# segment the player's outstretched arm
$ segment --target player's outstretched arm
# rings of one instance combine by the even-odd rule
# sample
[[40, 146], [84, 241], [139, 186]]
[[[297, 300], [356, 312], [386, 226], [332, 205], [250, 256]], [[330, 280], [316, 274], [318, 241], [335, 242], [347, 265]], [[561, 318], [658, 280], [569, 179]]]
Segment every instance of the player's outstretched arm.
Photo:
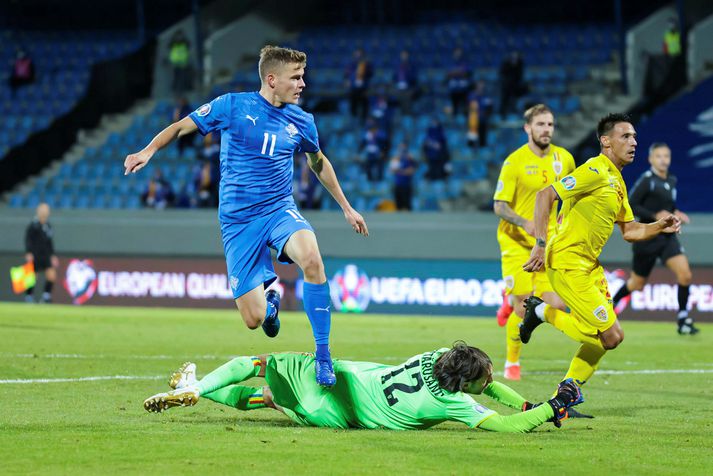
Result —
[[536, 243], [532, 250], [530, 259], [523, 265], [523, 269], [528, 272], [536, 272], [544, 269], [545, 246], [546, 246], [549, 218], [553, 203], [559, 198], [556, 191], [551, 185], [539, 191], [536, 195], [535, 210], [534, 215]]
[[548, 405], [542, 405], [524, 412], [508, 415], [494, 414], [482, 422], [477, 428], [488, 431], [515, 433], [524, 433], [529, 432], [553, 418], [554, 414], [554, 410]]
[[310, 168], [341, 207], [347, 221], [357, 233], [368, 236], [368, 228], [364, 219], [357, 211], [352, 208], [342, 190], [333, 167], [330, 162], [321, 150], [314, 153], [307, 153], [308, 162]]
[[197, 130], [197, 126], [190, 117], [187, 116], [179, 121], [174, 123], [167, 127], [154, 137], [150, 143], [142, 150], [136, 153], [127, 156], [124, 163], [125, 171], [125, 175], [131, 173], [135, 173], [145, 166], [156, 152], [169, 144], [178, 137], [189, 134]]
[[483, 394], [504, 405], [517, 410], [523, 410], [523, 407], [526, 402], [526, 399], [513, 389], [501, 382], [493, 381], [483, 390]]
[[584, 401], [580, 388], [571, 378], [561, 382], [558, 386], [556, 396], [543, 404], [539, 404], [521, 413], [504, 416], [496, 414], [483, 421], [478, 427], [485, 430], [503, 432], [529, 432], [544, 423], [553, 420], [557, 422], [568, 417], [567, 409], [579, 404]]
[[622, 222], [618, 222], [620, 228], [624, 239], [629, 242], [645, 241], [649, 240], [662, 233], [676, 233], [680, 232], [681, 222], [679, 218], [673, 214], [669, 214], [655, 222], [644, 224], [636, 221]]

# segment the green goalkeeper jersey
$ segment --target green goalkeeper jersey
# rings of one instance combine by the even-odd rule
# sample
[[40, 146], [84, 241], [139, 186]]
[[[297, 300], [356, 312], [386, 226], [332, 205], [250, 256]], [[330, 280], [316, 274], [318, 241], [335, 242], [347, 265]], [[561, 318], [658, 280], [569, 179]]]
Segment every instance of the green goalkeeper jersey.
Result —
[[433, 368], [438, 357], [450, 349], [444, 348], [436, 351], [423, 353], [412, 357], [402, 364], [395, 366], [374, 363], [334, 360], [334, 369], [338, 383], [330, 389], [320, 387], [315, 380], [313, 356], [304, 354], [276, 354], [268, 357], [266, 377], [276, 403], [281, 406], [289, 417], [302, 425], [338, 428], [360, 428], [423, 429], [447, 421], [459, 421], [471, 427], [476, 427], [495, 412], [479, 404], [469, 395], [461, 392], [453, 393], [441, 388], [433, 375]]

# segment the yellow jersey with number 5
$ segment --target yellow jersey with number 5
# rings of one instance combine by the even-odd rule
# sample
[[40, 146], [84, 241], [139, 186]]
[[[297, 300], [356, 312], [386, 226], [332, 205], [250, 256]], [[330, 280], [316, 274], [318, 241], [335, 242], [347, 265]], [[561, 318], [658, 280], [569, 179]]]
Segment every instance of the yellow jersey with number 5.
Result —
[[[507, 202], [513, 211], [527, 220], [532, 220], [534, 216], [535, 196], [538, 191], [558, 181], [575, 170], [575, 163], [571, 154], [564, 148], [551, 144], [547, 155], [543, 157], [538, 156], [525, 144], [510, 154], [503, 163], [493, 199], [497, 201]], [[497, 236], [503, 255], [512, 248], [525, 248], [529, 252], [535, 244], [534, 237], [530, 236], [523, 228], [501, 219], [499, 224]], [[550, 219], [550, 230], [554, 229], [556, 217], [556, 211], [554, 207]]]
[[612, 232], [615, 222], [629, 222], [635, 219], [628, 201], [626, 185], [620, 172], [607, 156], [602, 154], [590, 159], [573, 172], [553, 185], [554, 189], [563, 203], [557, 221], [556, 233], [548, 238], [546, 266], [553, 269], [566, 269], [593, 270], [598, 264], [598, 257]]

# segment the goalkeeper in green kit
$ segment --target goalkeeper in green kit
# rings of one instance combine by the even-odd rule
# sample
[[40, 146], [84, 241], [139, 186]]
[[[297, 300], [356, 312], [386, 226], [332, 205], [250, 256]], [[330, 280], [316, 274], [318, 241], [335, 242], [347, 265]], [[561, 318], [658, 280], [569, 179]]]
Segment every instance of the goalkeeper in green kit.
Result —
[[[567, 409], [584, 401], [580, 389], [571, 379], [561, 382], [554, 397], [542, 404], [532, 404], [506, 385], [492, 380], [492, 362], [485, 352], [459, 341], [450, 349], [445, 348], [417, 355], [396, 366], [365, 362], [334, 360], [337, 384], [328, 390], [315, 383], [313, 354], [281, 353], [259, 356], [237, 357], [197, 381], [195, 364], [187, 363], [171, 376], [169, 384], [174, 390], [152, 396], [144, 401], [144, 408], [151, 412], [160, 412], [174, 407], [195, 405], [201, 399], [207, 399], [245, 411], [268, 407], [281, 411], [300, 425], [335, 428], [384, 428], [397, 430], [424, 429], [446, 421], [462, 422], [472, 428], [505, 432], [527, 432], [550, 420], [557, 426], [568, 416]], [[509, 415], [501, 415], [476, 402], [469, 394], [484, 394], [502, 404], [521, 412]], [[243, 381], [254, 377], [264, 377], [268, 385], [259, 388], [240, 385]]]

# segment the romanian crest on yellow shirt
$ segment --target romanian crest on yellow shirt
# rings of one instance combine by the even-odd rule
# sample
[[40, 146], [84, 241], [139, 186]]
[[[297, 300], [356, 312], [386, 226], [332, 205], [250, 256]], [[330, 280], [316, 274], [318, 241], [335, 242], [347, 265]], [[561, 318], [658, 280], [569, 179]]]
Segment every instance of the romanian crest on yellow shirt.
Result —
[[607, 310], [605, 306], [598, 306], [593, 312], [594, 316], [599, 320], [605, 323], [608, 319], [608, 314]]
[[558, 176], [562, 173], [563, 167], [563, 165], [561, 161], [557, 152], [556, 151], [553, 155], [554, 160], [553, 161], [553, 169], [556, 175]]
[[610, 178], [610, 180], [609, 184], [611, 188], [614, 188], [617, 193], [618, 197], [620, 201], [624, 199], [624, 193], [622, 189], [621, 185], [617, 179], [615, 178]]

